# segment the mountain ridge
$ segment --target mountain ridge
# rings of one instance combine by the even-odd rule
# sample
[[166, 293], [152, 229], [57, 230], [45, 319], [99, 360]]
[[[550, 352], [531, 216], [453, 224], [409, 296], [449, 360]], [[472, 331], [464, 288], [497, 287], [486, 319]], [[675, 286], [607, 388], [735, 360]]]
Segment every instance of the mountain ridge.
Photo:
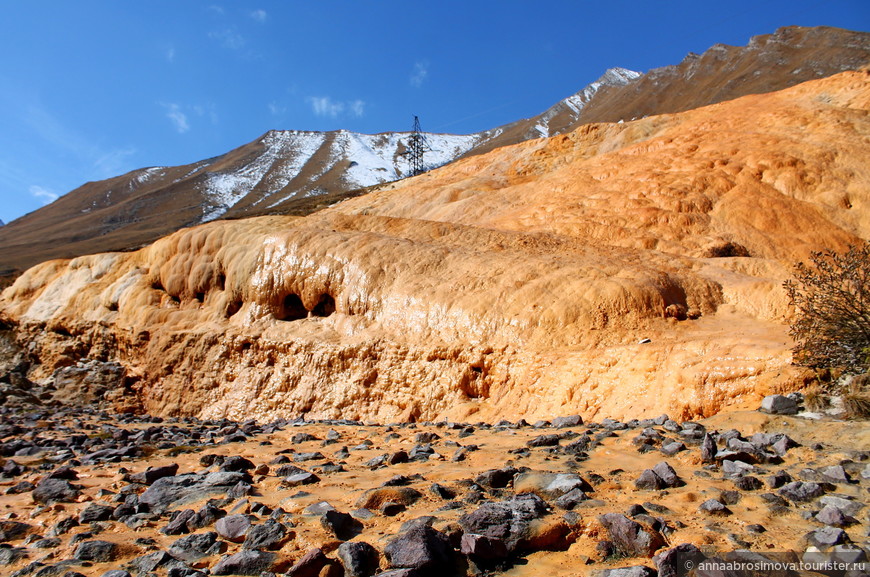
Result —
[[[103, 181], [87, 183], [51, 204], [0, 227], [0, 275], [10, 276], [38, 262], [98, 252], [135, 249], [180, 228], [219, 218], [234, 218], [270, 214], [306, 214], [401, 177], [401, 158], [407, 133], [359, 134], [344, 130], [327, 132], [270, 130], [253, 141], [222, 155], [185, 165], [141, 169]], [[536, 137], [563, 134], [589, 122], [614, 122], [703, 105], [754, 91], [773, 90], [870, 62], [870, 34], [823, 27], [811, 28], [787, 27], [769, 35], [753, 37], [745, 48], [716, 45], [701, 55], [689, 54], [680, 64], [654, 69], [645, 74], [612, 67], [595, 81], [536, 116], [472, 135], [427, 135], [436, 154], [428, 153], [430, 168]]]

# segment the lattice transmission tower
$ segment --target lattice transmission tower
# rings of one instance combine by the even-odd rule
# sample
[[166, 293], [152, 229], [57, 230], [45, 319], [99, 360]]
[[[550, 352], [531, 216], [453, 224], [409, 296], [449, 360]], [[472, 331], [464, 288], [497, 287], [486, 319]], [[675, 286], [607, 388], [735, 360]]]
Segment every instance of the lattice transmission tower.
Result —
[[431, 147], [421, 129], [419, 117], [414, 115], [414, 124], [412, 132], [405, 144], [405, 151], [401, 154], [405, 157], [409, 167], [408, 176], [415, 176], [425, 172], [424, 156], [425, 152], [430, 151]]

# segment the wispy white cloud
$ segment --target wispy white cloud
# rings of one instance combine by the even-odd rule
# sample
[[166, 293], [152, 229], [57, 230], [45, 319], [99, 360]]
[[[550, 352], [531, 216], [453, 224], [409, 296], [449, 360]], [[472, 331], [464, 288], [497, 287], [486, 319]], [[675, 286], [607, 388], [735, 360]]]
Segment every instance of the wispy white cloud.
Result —
[[246, 39], [234, 29], [230, 28], [224, 28], [226, 29], [216, 30], [209, 33], [209, 38], [218, 41], [223, 46], [228, 49], [236, 51], [243, 49], [247, 43]]
[[414, 65], [413, 69], [409, 78], [410, 85], [416, 88], [420, 88], [427, 79], [429, 72], [429, 65], [428, 61], [417, 61]]
[[168, 62], [173, 63], [174, 63], [176, 55], [176, 51], [175, 48], [170, 46], [170, 47], [166, 49], [165, 53], [165, 57]]
[[94, 166], [98, 169], [100, 173], [106, 177], [115, 176], [128, 170], [129, 164], [129, 159], [137, 153], [136, 149], [132, 147], [113, 149], [105, 153], [98, 157], [94, 162]]
[[323, 97], [310, 97], [309, 102], [311, 103], [312, 109], [315, 115], [320, 116], [336, 117], [343, 112], [344, 106], [342, 103], [333, 101], [330, 97], [325, 96]]
[[364, 114], [365, 102], [361, 100], [353, 100], [349, 105], [349, 111], [353, 116], [358, 117], [362, 117]]
[[345, 102], [341, 101], [337, 101], [328, 96], [320, 97], [309, 97], [309, 102], [315, 115], [334, 118], [348, 114], [355, 117], [363, 117], [365, 108], [365, 102], [359, 99]]
[[190, 130], [190, 126], [187, 115], [182, 109], [181, 105], [177, 103], [160, 103], [166, 111], [166, 116], [172, 123], [178, 133], [183, 134]]
[[269, 112], [274, 116], [282, 116], [287, 112], [287, 108], [283, 106], [276, 102], [270, 102], [268, 105]]
[[53, 202], [59, 198], [59, 195], [43, 187], [35, 185], [31, 185], [29, 188], [29, 193], [35, 198], [40, 201], [43, 205], [47, 205]]
[[221, 15], [221, 16], [225, 14], [225, 11], [223, 7], [219, 5], [214, 5], [214, 4], [209, 6], [209, 10], [210, 10], [216, 14]]
[[268, 17], [268, 15], [266, 11], [262, 9], [258, 9], [250, 12], [250, 17], [254, 20], [260, 23], [265, 23]]

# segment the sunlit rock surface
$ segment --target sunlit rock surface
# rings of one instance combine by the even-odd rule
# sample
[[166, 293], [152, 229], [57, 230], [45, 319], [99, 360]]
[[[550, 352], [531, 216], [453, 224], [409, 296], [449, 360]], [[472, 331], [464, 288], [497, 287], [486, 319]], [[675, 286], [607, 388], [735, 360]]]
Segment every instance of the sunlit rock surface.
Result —
[[777, 93], [748, 97], [692, 111], [617, 124], [588, 124], [569, 134], [499, 149], [387, 187], [305, 218], [269, 217], [211, 223], [177, 232], [137, 252], [94, 255], [44, 263], [29, 270], [1, 295], [0, 314], [29, 348], [32, 380], [49, 378], [57, 368], [87, 360], [118, 361], [128, 370], [125, 384], [107, 395], [117, 407], [156, 414], [265, 419], [296, 415], [377, 420], [535, 418], [574, 413], [622, 418], [665, 413], [683, 419], [707, 415], [800, 385], [804, 373], [791, 365], [787, 302], [782, 287], [793, 263], [820, 249], [840, 249], [870, 237], [870, 171], [870, 73], [861, 70], [814, 81]]

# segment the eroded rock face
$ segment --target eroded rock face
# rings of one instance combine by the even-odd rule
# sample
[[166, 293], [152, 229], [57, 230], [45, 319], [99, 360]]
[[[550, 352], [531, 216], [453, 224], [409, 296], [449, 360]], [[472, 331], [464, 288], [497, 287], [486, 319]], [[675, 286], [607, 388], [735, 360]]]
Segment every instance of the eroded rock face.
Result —
[[124, 366], [124, 379], [101, 395], [118, 408], [167, 415], [269, 419], [300, 415], [385, 421], [501, 416], [535, 419], [563, 415], [628, 417], [668, 412], [681, 420], [711, 414], [734, 402], [755, 399], [798, 382], [785, 325], [788, 312], [781, 285], [794, 261], [819, 248], [840, 248], [870, 236], [870, 184], [865, 170], [870, 82], [866, 72], [849, 72], [770, 95], [758, 95], [689, 112], [621, 124], [584, 126], [570, 134], [496, 150], [393, 185], [305, 218], [271, 217], [214, 223], [180, 231], [137, 252], [88, 256], [34, 266], [2, 294], [0, 316], [28, 346], [30, 380], [42, 380], [85, 359]]

